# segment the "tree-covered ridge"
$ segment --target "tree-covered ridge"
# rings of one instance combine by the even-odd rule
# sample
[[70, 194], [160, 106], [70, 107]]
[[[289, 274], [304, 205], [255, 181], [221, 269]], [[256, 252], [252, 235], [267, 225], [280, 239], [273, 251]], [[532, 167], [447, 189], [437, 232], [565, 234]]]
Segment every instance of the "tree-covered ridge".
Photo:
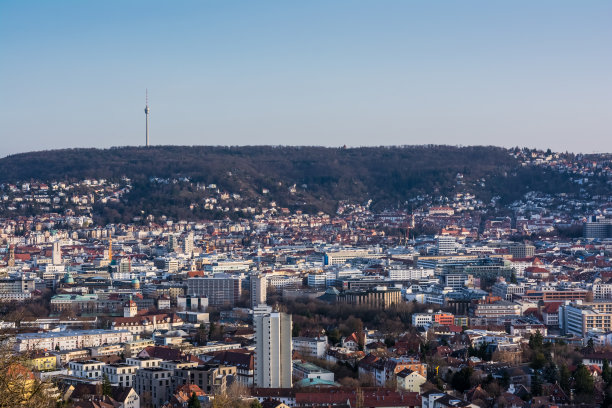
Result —
[[[339, 201], [366, 202], [371, 199], [374, 210], [409, 206], [409, 201], [425, 194], [433, 198], [469, 192], [485, 202], [496, 196], [503, 203], [510, 203], [529, 191], [575, 194], [581, 189], [569, 176], [545, 167], [525, 166], [508, 149], [486, 146], [465, 147], [426, 145], [415, 146], [342, 148], [274, 146], [180, 146], [126, 147], [106, 149], [70, 149], [24, 153], [0, 159], [0, 183], [13, 183], [33, 180], [47, 182], [60, 180], [73, 181], [89, 178], [116, 180], [128, 177], [134, 189], [122, 199], [121, 210], [133, 213], [155, 209], [169, 215], [187, 213], [184, 209], [200, 199], [195, 186], [215, 184], [219, 189], [229, 193], [238, 193], [246, 205], [265, 205], [273, 200], [280, 206], [312, 212], [319, 211], [334, 212]], [[152, 178], [163, 179], [187, 178], [189, 183], [156, 183]]]

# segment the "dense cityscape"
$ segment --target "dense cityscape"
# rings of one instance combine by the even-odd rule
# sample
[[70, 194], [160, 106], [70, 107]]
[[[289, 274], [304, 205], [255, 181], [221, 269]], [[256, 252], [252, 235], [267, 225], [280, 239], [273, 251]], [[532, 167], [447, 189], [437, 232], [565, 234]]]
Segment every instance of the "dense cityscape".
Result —
[[[577, 194], [546, 194], [535, 190], [504, 206], [495, 198], [483, 203], [457, 172], [455, 182], [459, 189], [450, 196], [419, 195], [400, 209], [371, 210], [371, 202], [339, 201], [335, 213], [311, 213], [277, 206], [273, 198], [257, 206], [242, 205], [239, 192], [225, 191], [213, 184], [194, 186], [203, 196], [194, 204], [216, 212], [217, 218], [195, 221], [143, 213], [128, 223], [101, 224], [94, 204], [120, 202], [132, 187], [130, 178], [59, 181], [33, 179], [1, 184], [0, 252], [2, 331], [2, 400], [9, 406], [163, 408], [196, 407], [506, 407], [609, 406], [612, 396], [612, 206], [609, 195], [594, 195], [581, 188]], [[541, 166], [569, 175], [576, 184], [587, 187], [595, 177], [612, 183], [610, 161], [606, 155], [588, 158], [512, 148], [507, 152], [527, 166]], [[189, 179], [149, 178], [153, 184], [192, 183]]]

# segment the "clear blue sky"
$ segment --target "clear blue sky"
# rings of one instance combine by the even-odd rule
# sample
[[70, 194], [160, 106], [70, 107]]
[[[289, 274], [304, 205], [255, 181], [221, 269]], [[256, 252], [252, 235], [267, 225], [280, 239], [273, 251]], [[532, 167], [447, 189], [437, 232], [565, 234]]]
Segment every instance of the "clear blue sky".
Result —
[[612, 1], [491, 1], [328, 0], [286, 1], [130, 1], [0, 0], [0, 156], [23, 151], [71, 147], [102, 147], [144, 144], [144, 88], [149, 88], [152, 144], [192, 144], [219, 145], [268, 144], [314, 145], [483, 144], [538, 147], [564, 151], [612, 151]]

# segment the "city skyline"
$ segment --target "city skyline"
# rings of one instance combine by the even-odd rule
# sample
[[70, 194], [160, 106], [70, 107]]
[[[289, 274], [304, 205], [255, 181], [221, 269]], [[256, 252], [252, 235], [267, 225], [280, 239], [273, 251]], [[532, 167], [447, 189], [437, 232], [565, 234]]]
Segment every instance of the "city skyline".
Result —
[[35, 150], [77, 147], [105, 147], [143, 144], [142, 93], [148, 87], [154, 112], [150, 115], [151, 145], [298, 145], [351, 146], [425, 144], [523, 146], [574, 152], [612, 151], [608, 113], [611, 107], [612, 83], [609, 79], [612, 60], [606, 46], [612, 32], [607, 20], [612, 7], [608, 2], [520, 2], [507, 5], [478, 1], [457, 5], [387, 1], [374, 7], [366, 2], [251, 3], [145, 2], [90, 4], [68, 1], [50, 3], [40, 2], [0, 4], [0, 46], [8, 57], [0, 69], [0, 133], [4, 134], [0, 156]]

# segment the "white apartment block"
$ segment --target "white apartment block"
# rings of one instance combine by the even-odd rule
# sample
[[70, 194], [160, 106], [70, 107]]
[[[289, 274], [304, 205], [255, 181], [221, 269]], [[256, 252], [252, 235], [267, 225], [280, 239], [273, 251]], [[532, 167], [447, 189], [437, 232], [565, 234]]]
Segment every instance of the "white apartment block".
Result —
[[272, 313], [262, 312], [254, 314], [253, 318], [254, 324], [256, 345], [254, 358], [255, 364], [255, 383], [258, 387], [267, 388], [292, 388], [292, 320], [291, 315], [276, 312]]
[[255, 308], [257, 306], [261, 304], [266, 304], [267, 294], [267, 279], [262, 275], [250, 275], [250, 286], [251, 304], [251, 308]]
[[102, 362], [94, 360], [90, 360], [86, 361], [70, 361], [68, 365], [70, 374], [75, 377], [91, 380], [98, 380], [102, 378], [102, 369], [106, 364]]
[[294, 350], [299, 353], [303, 356], [311, 356], [319, 358], [324, 358], [326, 354], [328, 344], [326, 335], [324, 336], [311, 338], [309, 337], [295, 337], [292, 339], [293, 349]]
[[126, 330], [105, 330], [97, 329], [95, 330], [83, 330], [37, 333], [21, 333], [16, 336], [15, 350], [19, 352], [34, 350], [57, 350], [72, 350], [92, 347], [96, 347], [107, 344], [116, 344], [129, 342], [133, 340], [133, 334]]
[[159, 358], [147, 357], [134, 357], [126, 359], [126, 364], [140, 368], [138, 369], [149, 368], [155, 368], [160, 366], [163, 360]]
[[138, 366], [122, 363], [117, 363], [115, 364], [110, 364], [102, 366], [102, 374], [106, 375], [111, 384], [115, 386], [128, 387], [133, 387], [133, 379], [136, 373], [139, 368]]

